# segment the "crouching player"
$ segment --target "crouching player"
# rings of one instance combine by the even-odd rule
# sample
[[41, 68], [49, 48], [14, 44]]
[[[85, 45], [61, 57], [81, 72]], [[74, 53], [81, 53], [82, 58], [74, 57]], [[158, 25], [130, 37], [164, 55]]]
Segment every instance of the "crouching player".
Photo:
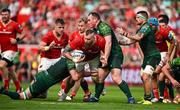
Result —
[[4, 87], [0, 88], [0, 94], [3, 94], [8, 96], [13, 99], [29, 99], [37, 97], [38, 95], [42, 93], [55, 84], [58, 83], [68, 76], [69, 76], [69, 72], [67, 67], [66, 58], [62, 57], [61, 57], [59, 61], [53, 65], [45, 71], [42, 71], [37, 74], [36, 74], [34, 82], [23, 92], [20, 93], [14, 92], [9, 91], [4, 89]]
[[180, 57], [179, 57], [177, 58], [176, 58], [171, 61], [165, 65], [162, 69], [162, 71], [166, 76], [167, 77], [169, 78], [171, 82], [174, 86], [175, 87], [176, 87], [178, 93], [173, 102], [178, 104], [179, 102], [180, 104]]

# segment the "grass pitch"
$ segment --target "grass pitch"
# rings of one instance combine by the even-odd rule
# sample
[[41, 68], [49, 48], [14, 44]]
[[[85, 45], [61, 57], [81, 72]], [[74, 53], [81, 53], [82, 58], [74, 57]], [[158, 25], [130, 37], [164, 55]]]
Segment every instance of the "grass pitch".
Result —
[[[127, 103], [127, 100], [124, 94], [115, 86], [110, 86], [106, 87], [107, 93], [105, 96], [101, 96], [99, 103], [86, 103], [82, 102], [83, 94], [81, 88], [74, 100], [70, 101], [61, 102], [57, 102], [58, 97], [57, 94], [59, 90], [59, 85], [54, 85], [56, 86], [51, 87], [48, 92], [48, 98], [46, 99], [38, 99], [38, 98], [30, 100], [12, 100], [8, 97], [3, 95], [0, 95], [0, 110], [180, 110], [180, 104], [169, 104], [155, 103], [152, 105], [148, 105], [134, 104], [132, 105]], [[136, 100], [137, 101], [138, 101], [142, 98], [143, 94], [143, 88], [141, 87], [130, 87], [132, 93]], [[91, 91], [94, 91], [94, 86], [91, 86]], [[22, 86], [24, 86], [25, 89], [27, 86], [27, 84], [26, 84]], [[0, 83], [0, 84], [2, 87], [2, 83]]]

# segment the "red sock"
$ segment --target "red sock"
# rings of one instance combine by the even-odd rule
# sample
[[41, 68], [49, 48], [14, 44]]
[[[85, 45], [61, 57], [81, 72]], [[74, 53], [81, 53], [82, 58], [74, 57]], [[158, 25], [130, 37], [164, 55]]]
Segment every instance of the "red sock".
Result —
[[19, 81], [15, 81], [14, 83], [16, 87], [16, 91], [20, 90], [21, 88], [20, 82]]
[[75, 97], [76, 96], [76, 92], [74, 91], [72, 91], [71, 94], [72, 97]]
[[165, 87], [164, 92], [164, 99], [168, 99], [169, 97], [167, 87]]
[[61, 84], [61, 89], [64, 90], [65, 90], [66, 86], [66, 84], [63, 80]]
[[159, 99], [159, 96], [158, 89], [156, 88], [153, 89], [154, 97], [158, 99]]
[[4, 80], [4, 87], [7, 91], [9, 88], [9, 78], [5, 79]]

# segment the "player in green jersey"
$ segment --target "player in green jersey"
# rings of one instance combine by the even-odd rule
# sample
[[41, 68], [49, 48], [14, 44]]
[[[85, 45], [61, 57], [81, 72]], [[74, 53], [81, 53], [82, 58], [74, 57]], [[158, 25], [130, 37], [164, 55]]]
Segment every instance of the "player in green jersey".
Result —
[[149, 23], [147, 23], [148, 15], [146, 11], [138, 11], [136, 15], [136, 20], [137, 24], [139, 27], [136, 34], [135, 35], [131, 35], [123, 30], [122, 27], [119, 31], [119, 33], [125, 36], [130, 39], [131, 39], [131, 42], [139, 42], [140, 47], [142, 51], [144, 58], [141, 71], [141, 77], [143, 82], [144, 92], [144, 99], [139, 103], [146, 104], [152, 104], [151, 101], [151, 77], [153, 73], [155, 68], [156, 68], [156, 65], [158, 65], [160, 61], [160, 52], [156, 49], [155, 40], [155, 31]]
[[121, 66], [123, 62], [123, 54], [121, 48], [115, 35], [115, 34], [110, 26], [106, 23], [102, 21], [101, 20], [99, 14], [95, 12], [91, 12], [88, 16], [88, 23], [89, 27], [94, 29], [97, 33], [98, 34], [104, 37], [106, 41], [104, 53], [100, 59], [101, 63], [102, 63], [98, 71], [98, 75], [99, 81], [95, 86], [95, 97], [90, 98], [89, 101], [90, 102], [98, 102], [99, 100], [100, 94], [102, 93], [104, 86], [104, 81], [108, 74], [111, 72], [111, 76], [116, 85], [122, 90], [127, 97], [128, 99], [128, 103], [132, 103], [131, 104], [135, 103], [135, 101], [131, 94], [131, 93], [127, 84], [121, 77]]
[[0, 94], [3, 94], [8, 96], [12, 98], [13, 99], [21, 99], [25, 100], [26, 99], [30, 99], [36, 97], [40, 94], [42, 93], [55, 84], [61, 81], [65, 78], [70, 75], [68, 70], [66, 62], [66, 58], [62, 57], [61, 57], [59, 61], [46, 70], [38, 73], [37, 75], [36, 73], [35, 80], [25, 91], [20, 93], [8, 91], [3, 88], [4, 87], [0, 88]]

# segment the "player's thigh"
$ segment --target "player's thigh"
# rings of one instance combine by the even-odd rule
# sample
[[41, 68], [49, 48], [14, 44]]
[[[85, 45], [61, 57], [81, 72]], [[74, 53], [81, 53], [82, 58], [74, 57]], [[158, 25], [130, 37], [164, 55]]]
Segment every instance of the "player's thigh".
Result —
[[78, 62], [80, 63], [75, 63], [75, 66], [78, 73], [79, 71], [79, 73], [84, 71], [85, 67], [85, 64], [86, 66], [87, 62]]
[[108, 64], [109, 70], [114, 69], [112, 68], [117, 68], [121, 69], [121, 66], [123, 62], [123, 56], [121, 55], [111, 55], [108, 60]]
[[97, 57], [92, 60], [88, 62], [89, 66], [90, 72], [98, 72], [98, 68], [100, 64], [100, 60], [99, 56]]
[[29, 87], [31, 93], [33, 97], [36, 97], [37, 96], [48, 89], [52, 84], [53, 80], [52, 82], [51, 79], [48, 77], [46, 77], [46, 72], [42, 71], [44, 72], [41, 72], [37, 74], [36, 75], [34, 81]]
[[4, 62], [0, 62], [0, 66], [3, 65], [9, 67], [13, 65], [13, 61], [17, 54], [17, 52], [9, 50], [7, 51], [5, 51], [1, 53], [1, 61], [2, 61]]
[[99, 82], [104, 82], [105, 78], [108, 76], [109, 72], [110, 71], [106, 68], [99, 68], [98, 71], [98, 76]]
[[47, 58], [41, 58], [40, 63], [38, 67], [38, 72], [44, 71], [48, 69], [52, 64], [53, 66], [53, 63], [51, 62], [52, 61]]

